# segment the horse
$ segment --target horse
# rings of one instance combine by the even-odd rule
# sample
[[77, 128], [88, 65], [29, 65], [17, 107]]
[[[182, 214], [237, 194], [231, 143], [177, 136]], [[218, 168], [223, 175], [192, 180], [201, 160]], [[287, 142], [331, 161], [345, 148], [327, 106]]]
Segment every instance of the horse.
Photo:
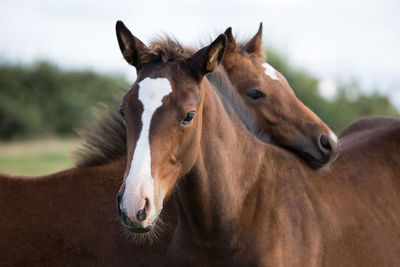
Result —
[[[238, 93], [237, 97], [242, 98], [247, 107], [255, 112], [257, 126], [261, 134], [266, 133], [270, 138], [269, 142], [289, 150], [303, 158], [313, 167], [319, 167], [328, 166], [337, 157], [339, 145], [335, 134], [311, 111], [300, 102], [293, 93], [293, 91], [284, 76], [272, 66], [264, 61], [265, 57], [262, 47], [262, 23], [260, 23], [257, 33], [248, 41], [238, 44], [232, 34], [231, 26], [224, 32], [227, 37], [227, 44], [222, 64], [234, 88]], [[340, 139], [350, 134], [364, 130], [373, 130], [377, 128], [390, 128], [396, 121], [391, 118], [383, 117], [367, 117], [355, 121], [347, 126], [340, 134]], [[319, 148], [321, 154], [328, 153], [321, 157], [317, 152], [307, 153], [311, 146], [305, 149], [296, 144], [296, 139], [308, 139], [310, 144], [314, 138], [315, 147]], [[323, 135], [328, 136], [328, 141], [318, 143]], [[296, 138], [296, 134], [303, 136]], [[314, 154], [317, 159], [312, 159]]]
[[[0, 175], [0, 212], [2, 219], [0, 223], [0, 266], [133, 266], [156, 266], [163, 258], [173, 232], [166, 229], [163, 235], [164, 245], [161, 239], [149, 249], [149, 245], [143, 245], [139, 246], [128, 237], [124, 232], [116, 212], [114, 196], [118, 193], [126, 163], [126, 156], [119, 156], [118, 144], [124, 148], [125, 142], [125, 129], [117, 114], [112, 117], [106, 117], [106, 111], [101, 120], [85, 134], [86, 148], [78, 153], [81, 158], [80, 164], [86, 164], [77, 167], [41, 177], [21, 177], [5, 175]], [[167, 210], [174, 210], [173, 202], [167, 205]], [[175, 217], [165, 218], [173, 225], [175, 221]]]
[[292, 89], [283, 75], [265, 61], [262, 43], [262, 24], [261, 22], [257, 33], [248, 41], [238, 45], [232, 34], [232, 27], [228, 28], [225, 32], [227, 39], [225, 54], [222, 64], [228, 75], [235, 89], [248, 108], [254, 110], [258, 128], [261, 133], [267, 133], [271, 138], [271, 142], [289, 150], [306, 160], [312, 167], [317, 168], [327, 166], [335, 160], [338, 155], [339, 147], [337, 136], [319, 118], [296, 97]]
[[[164, 232], [160, 241], [153, 245], [150, 251], [149, 246], [137, 245], [131, 240], [125, 238], [126, 233], [121, 233], [119, 221], [115, 219], [113, 209], [114, 203], [113, 198], [117, 193], [126, 164], [126, 131], [122, 120], [113, 113], [103, 113], [98, 116], [100, 120], [96, 125], [89, 127], [83, 135], [84, 140], [83, 149], [77, 153], [78, 162], [75, 168], [57, 173], [40, 177], [14, 177], [6, 175], [0, 175], [0, 213], [4, 219], [0, 224], [2, 244], [0, 248], [0, 262], [2, 266], [21, 265], [29, 264], [31, 266], [46, 264], [53, 265], [61, 265], [110, 266], [115, 265], [126, 266], [133, 262], [138, 266], [152, 266], [161, 262], [176, 224], [176, 216], [167, 216], [175, 213], [172, 199], [163, 206], [167, 214], [161, 216], [169, 226]], [[157, 46], [165, 46], [168, 50], [168, 45], [159, 42]], [[219, 77], [215, 76], [210, 78], [210, 83]], [[230, 85], [225, 88], [234, 93]], [[41, 244], [40, 249], [36, 248], [35, 243]], [[29, 217], [30, 223], [26, 223], [25, 217]], [[319, 119], [315, 119], [315, 124], [321, 123]], [[224, 72], [221, 69], [221, 75], [226, 79]], [[105, 217], [110, 220], [101, 220]]]
[[[231, 102], [244, 101], [247, 107], [253, 114], [257, 135], [262, 140], [287, 149], [303, 158], [311, 166], [316, 169], [328, 166], [335, 160], [339, 152], [339, 144], [335, 133], [314, 113], [297, 98], [284, 76], [267, 63], [266, 64], [262, 46], [262, 22], [257, 33], [247, 41], [238, 45], [233, 37], [231, 26], [224, 32], [227, 37], [227, 46], [221, 69], [206, 76], [210, 82], [214, 83], [220, 79], [221, 75], [227, 75], [232, 85], [227, 87], [233, 94]], [[151, 43], [151, 46], [160, 48], [161, 57], [177, 44], [172, 38], [168, 37], [163, 39], [155, 40]], [[193, 53], [193, 48], [179, 46], [179, 50], [187, 56]]]
[[[165, 251], [165, 244], [169, 244], [170, 233], [166, 232], [167, 236], [163, 236], [164, 245], [157, 243], [155, 247], [145, 249], [134, 245], [116, 230], [119, 226], [114, 220], [104, 221], [104, 216], [98, 218], [98, 210], [103, 210], [107, 216], [113, 217], [113, 202], [109, 195], [115, 195], [126, 163], [125, 155], [125, 130], [119, 118], [114, 118], [110, 121], [106, 121], [96, 129], [99, 133], [88, 132], [89, 136], [85, 145], [87, 150], [76, 168], [44, 177], [36, 177], [34, 183], [27, 178], [2, 176], [1, 181], [1, 212], [3, 219], [0, 229], [6, 229], [11, 231], [2, 231], [0, 240], [4, 242], [1, 248], [0, 261], [2, 266], [19, 265], [41, 266], [45, 263], [52, 265], [121, 266], [127, 266], [133, 263], [138, 266], [152, 266], [162, 262], [162, 256]], [[39, 204], [36, 198], [41, 195], [59, 199], [56, 205], [42, 205], [44, 198]], [[171, 211], [175, 207], [168, 201], [163, 211]], [[27, 225], [24, 219], [26, 213], [34, 223]], [[57, 217], [51, 216], [54, 214], [66, 218], [63, 222], [62, 227]], [[42, 245], [40, 250], [35, 247], [32, 240], [36, 240]], [[82, 212], [76, 214], [76, 207], [82, 207]], [[80, 238], [71, 238], [74, 234], [81, 235], [86, 234]], [[29, 197], [21, 197], [25, 192], [30, 192]], [[61, 187], [70, 194], [63, 194]], [[110, 127], [110, 122], [118, 124]], [[166, 220], [174, 221], [174, 216]], [[47, 229], [52, 229], [50, 236]], [[40, 231], [32, 231], [32, 229], [40, 229]], [[68, 203], [74, 198], [73, 204]], [[11, 207], [10, 202], [15, 203]], [[96, 224], [91, 223], [96, 220]]]
[[[122, 22], [117, 22], [117, 35], [120, 47], [125, 59], [137, 69], [137, 79], [121, 101], [127, 133], [127, 162], [122, 186], [117, 196], [118, 212], [125, 227], [135, 235], [148, 235], [155, 228], [165, 200], [173, 193], [178, 217], [178, 223], [168, 249], [167, 263], [172, 266], [188, 266], [192, 265], [215, 266], [329, 266], [347, 265], [372, 266], [378, 265], [395, 266], [400, 265], [400, 206], [399, 153], [400, 135], [400, 122], [393, 124], [391, 128], [382, 130], [366, 135], [362, 132], [343, 141], [346, 149], [332, 165], [332, 172], [316, 172], [292, 154], [257, 139], [247, 123], [205, 77], [207, 73], [214, 71], [223, 59], [227, 41], [225, 35], [221, 35], [208, 46], [204, 47], [188, 58], [182, 57], [173, 51], [163, 56], [146, 46], [125, 27]], [[376, 153], [373, 157], [369, 151]]]

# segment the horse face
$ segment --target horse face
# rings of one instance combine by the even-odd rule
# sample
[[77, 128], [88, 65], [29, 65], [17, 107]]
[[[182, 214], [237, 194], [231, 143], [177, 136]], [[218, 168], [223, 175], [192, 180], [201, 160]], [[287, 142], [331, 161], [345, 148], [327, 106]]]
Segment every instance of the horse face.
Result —
[[280, 146], [284, 147], [296, 153], [308, 161], [311, 166], [315, 168], [325, 166], [331, 162], [337, 157], [339, 147], [337, 137], [321, 119], [317, 116], [300, 101], [298, 99], [284, 77], [271, 66], [264, 61], [264, 56], [261, 43], [262, 25], [260, 25], [260, 29], [254, 37], [244, 45], [239, 48], [236, 43], [232, 35], [230, 27], [225, 33], [228, 39], [226, 55], [223, 63], [231, 81], [248, 107], [254, 110], [256, 115], [257, 126], [260, 132], [270, 135], [272, 141]]
[[188, 59], [164, 61], [159, 59], [120, 22], [117, 22], [117, 35], [123, 55], [128, 62], [135, 66], [138, 72], [138, 79], [122, 99], [121, 108], [123, 112], [127, 131], [127, 145], [128, 155], [124, 181], [117, 198], [120, 216], [128, 230], [138, 233], [146, 232], [152, 229], [162, 209], [164, 200], [171, 192], [178, 179], [190, 170], [195, 161], [200, 142], [202, 109], [202, 97], [204, 90], [203, 76], [217, 66], [223, 55], [225, 36], [220, 37], [212, 44]]
[[[198, 121], [196, 114], [199, 108], [200, 100], [200, 92], [193, 81], [191, 86], [185, 90], [178, 90], [174, 80], [166, 73], [172, 71], [178, 71], [177, 66], [165, 66], [163, 69], [140, 78], [135, 83], [130, 91], [124, 96], [121, 104], [124, 114], [127, 133], [128, 159], [124, 179], [124, 183], [120, 191], [119, 209], [124, 222], [129, 229], [135, 232], [149, 230], [155, 222], [162, 208], [164, 199], [171, 191], [178, 178], [184, 170], [190, 168], [196, 151], [196, 132]], [[145, 65], [144, 71], [148, 70]], [[163, 74], [159, 72], [168, 71]]]

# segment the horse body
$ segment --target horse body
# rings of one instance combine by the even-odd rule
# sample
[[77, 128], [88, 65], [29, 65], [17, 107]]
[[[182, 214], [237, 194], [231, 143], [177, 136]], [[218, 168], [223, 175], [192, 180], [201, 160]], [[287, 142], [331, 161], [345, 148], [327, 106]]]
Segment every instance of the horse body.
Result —
[[322, 266], [398, 266], [400, 262], [400, 208], [398, 204], [400, 200], [400, 156], [398, 150], [392, 148], [400, 147], [400, 123], [398, 119], [395, 124], [371, 132], [367, 131], [341, 138], [343, 152], [332, 166], [332, 172], [326, 173], [313, 173], [309, 174], [314, 206], [320, 222], [323, 237], [322, 256]]
[[[0, 266], [133, 266], [154, 266], [161, 262], [168, 244], [160, 241], [151, 248], [137, 245], [123, 231], [117, 216], [114, 197], [118, 191], [125, 166], [125, 160], [121, 159], [101, 166], [76, 168], [46, 176], [33, 178], [17, 177], [2, 175], [0, 181], [0, 212], [2, 219], [0, 223]], [[174, 209], [172, 201], [167, 207], [172, 213]], [[165, 240], [169, 240], [171, 232], [166, 232], [164, 236]], [[173, 216], [169, 221], [174, 221]]]
[[[391, 148], [400, 146], [398, 121], [389, 119], [388, 126], [375, 133], [365, 132], [341, 138], [342, 152], [334, 164], [330, 173], [317, 173], [303, 166], [290, 154], [268, 146], [268, 153], [256, 148], [262, 145], [251, 139], [241, 147], [248, 156], [244, 166], [248, 166], [253, 158], [267, 160], [264, 173], [254, 168], [240, 168], [240, 175], [254, 179], [246, 182], [247, 192], [251, 197], [239, 203], [220, 196], [226, 195], [237, 198], [226, 192], [234, 187], [243, 188], [243, 184], [233, 184], [231, 180], [218, 185], [210, 184], [206, 194], [213, 191], [217, 198], [211, 197], [213, 206], [206, 209], [210, 213], [194, 220], [194, 228], [184, 227], [181, 222], [170, 243], [173, 231], [166, 231], [158, 242], [151, 246], [139, 246], [132, 243], [121, 230], [116, 218], [114, 196], [118, 189], [126, 160], [117, 161], [98, 167], [72, 169], [48, 176], [33, 178], [23, 178], [2, 176], [0, 180], [1, 213], [0, 256], [2, 266], [28, 265], [33, 266], [78, 266], [156, 266], [165, 263], [165, 254], [168, 247], [171, 253], [178, 249], [177, 257], [169, 255], [172, 262], [182, 263], [194, 262], [195, 266], [212, 264], [238, 266], [251, 263], [264, 266], [398, 266], [399, 250], [399, 175], [399, 155]], [[203, 172], [200, 166], [198, 171], [192, 171], [181, 181], [178, 192], [174, 192], [180, 220], [186, 218], [181, 202], [196, 195], [204, 195], [204, 190], [194, 189], [191, 182]], [[204, 157], [203, 167], [214, 166], [215, 173], [208, 176], [216, 180], [221, 169], [211, 160], [221, 152], [214, 150], [216, 144], [210, 143], [211, 156]], [[164, 208], [164, 219], [175, 229], [174, 203], [169, 199]], [[231, 217], [226, 221], [219, 221], [220, 208], [228, 208], [240, 222]], [[198, 232], [202, 218], [217, 218], [202, 232]], [[280, 158], [286, 159], [279, 162], [281, 172], [272, 171], [275, 161]], [[370, 162], [371, 158], [377, 163], [354, 166], [358, 162]], [[255, 215], [256, 209], [265, 211], [266, 216]], [[232, 179], [239, 169], [235, 168], [228, 174]], [[254, 239], [240, 233], [249, 230]], [[268, 180], [264, 177], [276, 177], [275, 181]], [[237, 150], [239, 146], [232, 146], [232, 150]], [[263, 260], [255, 256], [264, 255]], [[263, 174], [257, 178], [257, 171]]]
[[[203, 115], [203, 119], [208, 122], [202, 130], [202, 154], [198, 155], [195, 165], [188, 175], [182, 178], [175, 195], [179, 221], [169, 249], [170, 266], [187, 266], [191, 265], [208, 266], [276, 266], [284, 263], [289, 266], [314, 266], [319, 258], [313, 257], [317, 250], [319, 242], [318, 231], [315, 235], [315, 220], [310, 212], [312, 207], [304, 194], [304, 173], [293, 156], [289, 154], [282, 156], [279, 150], [271, 146], [271, 150], [265, 149], [266, 145], [252, 138], [250, 133], [233, 126], [229, 119], [223, 117], [221, 107], [211, 107], [217, 110], [220, 120], [214, 120]], [[287, 189], [282, 189], [283, 186], [296, 188], [295, 194], [288, 200]], [[279, 162], [281, 168], [288, 171], [279, 172], [274, 165]], [[208, 107], [205, 103], [204, 114], [215, 114], [207, 111]], [[207, 90], [205, 94], [212, 94], [212, 90]], [[246, 166], [239, 169], [233, 166]], [[207, 103], [214, 102], [206, 98]], [[301, 255], [307, 255], [305, 260]], [[282, 163], [278, 159], [285, 159]], [[242, 157], [236, 155], [247, 155]]]
[[[224, 125], [222, 133], [216, 126], [203, 129], [204, 136], [203, 151], [193, 169], [179, 185], [176, 198], [179, 218], [179, 223], [169, 249], [169, 254], [171, 265], [187, 266], [191, 265], [208, 266], [390, 266], [398, 266], [400, 262], [400, 190], [400, 156], [398, 151], [389, 148], [400, 147], [400, 120], [390, 127], [385, 127], [372, 134], [368, 132], [342, 139], [344, 149], [332, 168], [332, 172], [316, 172], [301, 164], [289, 154], [272, 146], [257, 143], [249, 136], [245, 139], [232, 136], [235, 131], [227, 131], [228, 126]], [[228, 155], [222, 152], [223, 140], [230, 140]], [[242, 155], [246, 155], [245, 159], [229, 155]], [[238, 169], [234, 166], [252, 166]], [[219, 136], [221, 140], [215, 140], [215, 136]]]

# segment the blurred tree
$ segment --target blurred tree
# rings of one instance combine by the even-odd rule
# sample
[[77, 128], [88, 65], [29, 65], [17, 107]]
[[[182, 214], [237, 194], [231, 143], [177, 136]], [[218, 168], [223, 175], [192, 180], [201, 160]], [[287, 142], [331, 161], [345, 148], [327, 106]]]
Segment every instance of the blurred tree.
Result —
[[[72, 134], [74, 129], [82, 127], [86, 121], [90, 120], [93, 106], [100, 102], [106, 103], [117, 110], [121, 93], [129, 87], [123, 76], [101, 74], [90, 71], [64, 70], [48, 62], [41, 61], [30, 65], [0, 64], [0, 140], [41, 137], [48, 135], [65, 135]], [[399, 114], [391, 104], [388, 98], [377, 93], [370, 95], [365, 95], [356, 82], [345, 84], [339, 84], [338, 92], [336, 98], [332, 100], [328, 100], [321, 96], [318, 89], [319, 81], [305, 70], [289, 66], [287, 59], [274, 50], [267, 50], [268, 62], [285, 76], [299, 98], [303, 102], [316, 113], [334, 130], [338, 132], [351, 122], [361, 117], [376, 115], [399, 116]]]
[[47, 62], [38, 62], [28, 66], [0, 64], [0, 139], [36, 137], [46, 135], [59, 134], [63, 135], [72, 133], [74, 129], [82, 127], [84, 122], [91, 118], [91, 109], [96, 103], [101, 102], [112, 104], [117, 108], [116, 100], [128, 86], [126, 81], [122, 76], [103, 75], [88, 71], [73, 71], [61, 70], [56, 66]]

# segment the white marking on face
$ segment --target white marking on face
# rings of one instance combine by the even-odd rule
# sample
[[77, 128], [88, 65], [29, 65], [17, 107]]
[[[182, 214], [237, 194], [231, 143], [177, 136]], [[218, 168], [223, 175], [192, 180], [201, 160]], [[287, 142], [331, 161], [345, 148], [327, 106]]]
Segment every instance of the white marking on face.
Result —
[[279, 80], [279, 79], [276, 74], [277, 72], [272, 66], [265, 62], [261, 65], [264, 67], [265, 71], [264, 71], [266, 75], [273, 79], [274, 80]]
[[330, 138], [337, 144], [338, 140], [337, 135], [336, 137], [335, 133], [331, 132], [330, 134]]
[[[146, 78], [138, 84], [138, 98], [143, 106], [143, 111], [141, 119], [142, 123], [142, 129], [134, 151], [129, 173], [126, 179], [125, 188], [122, 201], [123, 202], [123, 206], [129, 218], [135, 218], [137, 211], [145, 207], [145, 198], [148, 198], [151, 204], [154, 205], [154, 180], [151, 173], [151, 166], [150, 143], [149, 137], [151, 121], [154, 113], [162, 104], [162, 99], [173, 91], [171, 85], [167, 78], [158, 78], [154, 79], [150, 78]], [[152, 206], [150, 213], [146, 213], [148, 218], [155, 218], [155, 208]]]

